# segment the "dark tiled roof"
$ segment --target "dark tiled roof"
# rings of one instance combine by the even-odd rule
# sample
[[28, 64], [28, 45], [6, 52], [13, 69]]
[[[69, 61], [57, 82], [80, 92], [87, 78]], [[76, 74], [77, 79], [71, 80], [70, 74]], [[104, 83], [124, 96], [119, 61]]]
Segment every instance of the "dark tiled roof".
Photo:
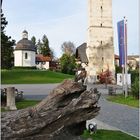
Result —
[[83, 44], [78, 47], [77, 46], [76, 53], [76, 58], [79, 58], [80, 59], [82, 63], [88, 63], [88, 59], [86, 53], [86, 51], [87, 43], [83, 43]]
[[51, 61], [51, 57], [47, 56], [43, 56], [42, 54], [38, 54], [37, 56], [36, 54], [36, 61], [39, 62], [47, 62]]
[[27, 39], [28, 38], [24, 38], [20, 40], [16, 45], [15, 51], [16, 50], [25, 50], [32, 51], [36, 51], [36, 49], [33, 43], [31, 43], [33, 42]]
[[25, 30], [22, 32], [27, 34], [29, 33]]

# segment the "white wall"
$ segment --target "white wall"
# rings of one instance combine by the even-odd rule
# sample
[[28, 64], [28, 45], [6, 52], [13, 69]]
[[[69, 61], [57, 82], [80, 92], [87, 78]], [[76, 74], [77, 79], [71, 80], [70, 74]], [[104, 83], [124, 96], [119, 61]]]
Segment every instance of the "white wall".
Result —
[[36, 64], [36, 67], [39, 69], [47, 69], [45, 70], [49, 69], [49, 62], [39, 62], [39, 64]]
[[14, 66], [22, 66], [23, 65], [22, 60], [22, 51], [18, 50], [19, 51], [14, 51]]
[[[35, 61], [35, 52], [31, 51], [25, 51], [19, 50], [15, 50], [14, 53], [14, 66], [18, 66], [29, 67], [36, 66]], [[28, 56], [26, 60], [25, 58], [25, 54], [26, 52]]]

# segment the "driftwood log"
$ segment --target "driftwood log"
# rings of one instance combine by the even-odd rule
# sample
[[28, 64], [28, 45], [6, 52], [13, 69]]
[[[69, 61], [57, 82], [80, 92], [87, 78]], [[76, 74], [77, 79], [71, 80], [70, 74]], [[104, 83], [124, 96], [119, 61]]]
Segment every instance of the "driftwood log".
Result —
[[82, 139], [76, 135], [81, 135], [81, 133], [85, 128], [85, 121], [93, 118], [97, 115], [98, 115], [100, 109], [97, 105], [100, 95], [101, 94], [96, 93], [95, 94], [93, 90], [87, 91], [86, 91], [85, 87], [78, 83], [71, 80], [65, 80], [64, 82], [57, 87], [44, 99], [38, 104], [35, 106], [20, 110], [8, 112], [5, 112], [1, 114], [1, 134], [2, 140], [63, 140], [65, 139], [70, 140], [74, 140], [74, 137], [76, 137], [76, 140], [80, 140]]

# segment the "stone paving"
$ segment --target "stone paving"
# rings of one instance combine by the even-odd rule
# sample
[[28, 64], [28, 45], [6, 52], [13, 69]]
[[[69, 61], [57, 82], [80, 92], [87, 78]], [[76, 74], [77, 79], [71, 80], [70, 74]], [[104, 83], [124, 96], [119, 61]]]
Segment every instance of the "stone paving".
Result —
[[[109, 126], [116, 128], [133, 135], [137, 137], [139, 136], [139, 109], [120, 104], [107, 101], [106, 99], [108, 91], [108, 90], [103, 87], [97, 87], [98, 90], [102, 93], [101, 97], [99, 101], [99, 105], [101, 106], [101, 110], [99, 115], [96, 117], [96, 121], [97, 120], [108, 125]], [[87, 89], [93, 88], [96, 86], [94, 85], [88, 85]], [[119, 87], [117, 92], [121, 93], [121, 88]]]

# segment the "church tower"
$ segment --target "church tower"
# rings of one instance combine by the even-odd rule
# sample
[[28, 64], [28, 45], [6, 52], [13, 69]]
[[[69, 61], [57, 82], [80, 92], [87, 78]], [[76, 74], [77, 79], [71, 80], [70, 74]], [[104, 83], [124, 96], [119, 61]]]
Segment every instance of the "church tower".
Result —
[[88, 64], [88, 72], [89, 76], [93, 76], [97, 77], [98, 74], [107, 70], [108, 69], [112, 72], [113, 76], [115, 74], [114, 57], [114, 53], [113, 36], [112, 17], [112, 0], [88, 0], [88, 37], [86, 53], [88, 58], [89, 63]]

